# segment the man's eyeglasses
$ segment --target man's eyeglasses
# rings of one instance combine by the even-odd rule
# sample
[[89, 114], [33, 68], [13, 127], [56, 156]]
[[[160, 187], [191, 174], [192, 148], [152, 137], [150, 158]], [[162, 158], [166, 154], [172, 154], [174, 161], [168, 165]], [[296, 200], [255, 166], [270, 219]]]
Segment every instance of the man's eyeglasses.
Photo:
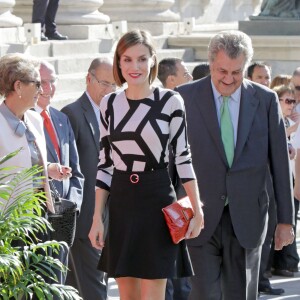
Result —
[[185, 78], [191, 78], [192, 76], [189, 72], [185, 72], [183, 76]]
[[33, 83], [37, 86], [36, 87], [38, 91], [41, 87], [41, 82], [40, 81], [28, 80], [22, 80], [22, 82], [27, 83]]
[[300, 91], [300, 86], [294, 86], [295, 90]]
[[295, 105], [296, 104], [296, 100], [295, 99], [285, 98], [287, 99], [279, 98], [280, 101], [284, 101], [285, 103], [290, 105], [291, 104]]
[[98, 83], [101, 87], [106, 88], [108, 88], [112, 90], [113, 91], [115, 91], [117, 87], [116, 84], [111, 84], [105, 81], [100, 80], [99, 81], [93, 73], [90, 73]]
[[52, 78], [54, 79], [46, 80], [42, 80], [41, 83], [43, 85], [47, 84], [51, 84], [51, 85], [56, 83], [58, 79], [56, 78]]

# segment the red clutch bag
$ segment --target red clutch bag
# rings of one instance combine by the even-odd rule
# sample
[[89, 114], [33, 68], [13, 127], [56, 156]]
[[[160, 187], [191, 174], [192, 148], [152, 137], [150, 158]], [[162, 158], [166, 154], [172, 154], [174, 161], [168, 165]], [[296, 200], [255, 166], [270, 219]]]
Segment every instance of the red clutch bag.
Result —
[[183, 198], [162, 209], [165, 219], [171, 235], [172, 241], [176, 244], [183, 240], [188, 229], [189, 224], [194, 215], [193, 209], [188, 196]]

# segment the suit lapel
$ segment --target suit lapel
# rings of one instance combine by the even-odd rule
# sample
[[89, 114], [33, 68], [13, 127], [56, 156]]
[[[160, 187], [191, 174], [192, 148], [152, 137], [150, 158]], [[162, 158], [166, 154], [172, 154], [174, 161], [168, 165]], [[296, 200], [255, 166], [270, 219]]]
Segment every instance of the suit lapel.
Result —
[[[197, 104], [198, 107], [206, 125], [207, 129], [219, 152], [225, 164], [229, 164], [227, 162], [226, 156], [221, 138], [220, 128], [217, 116], [216, 108], [214, 100], [214, 96], [212, 90], [211, 84], [211, 80], [210, 75], [205, 81], [205, 86], [199, 87], [202, 91], [197, 92], [195, 97], [197, 100], [197, 95], [202, 94], [204, 99], [198, 99]], [[205, 91], [203, 94], [203, 89]], [[202, 102], [206, 102], [205, 104]]]
[[251, 85], [244, 81], [242, 85], [241, 98], [239, 117], [237, 139], [235, 153], [233, 164], [238, 158], [241, 153], [246, 141], [249, 134], [258, 105], [259, 102], [254, 96], [255, 91]]
[[85, 118], [89, 128], [91, 130], [94, 140], [97, 151], [98, 153], [100, 149], [99, 141], [100, 139], [100, 134], [98, 122], [96, 118], [94, 110], [87, 96], [85, 94], [84, 97], [82, 99], [81, 103], [84, 113]]

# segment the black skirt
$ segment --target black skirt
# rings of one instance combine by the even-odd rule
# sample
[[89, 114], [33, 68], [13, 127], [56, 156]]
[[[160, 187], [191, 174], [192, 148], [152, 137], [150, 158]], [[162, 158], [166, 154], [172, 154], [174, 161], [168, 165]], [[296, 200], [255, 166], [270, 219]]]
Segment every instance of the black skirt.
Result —
[[172, 241], [162, 212], [162, 208], [176, 201], [176, 196], [168, 174], [167, 169], [154, 170], [156, 171], [131, 173], [115, 170], [113, 175], [110, 194], [109, 207], [109, 224], [108, 233], [98, 266], [98, 269], [108, 273], [108, 276], [113, 278], [124, 277], [133, 277], [147, 279], [153, 279], [187, 277], [193, 275], [193, 271], [185, 240], [176, 245]]

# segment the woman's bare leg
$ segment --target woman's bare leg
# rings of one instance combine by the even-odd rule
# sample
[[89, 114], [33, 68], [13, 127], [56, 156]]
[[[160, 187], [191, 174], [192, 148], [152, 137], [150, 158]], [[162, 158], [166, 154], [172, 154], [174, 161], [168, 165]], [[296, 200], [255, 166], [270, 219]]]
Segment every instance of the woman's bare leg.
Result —
[[115, 279], [117, 283], [119, 291], [120, 296], [120, 300], [141, 300], [141, 279], [132, 277], [121, 277]]
[[141, 300], [164, 300], [165, 298], [165, 292], [167, 279], [157, 279], [151, 280], [141, 279]]

